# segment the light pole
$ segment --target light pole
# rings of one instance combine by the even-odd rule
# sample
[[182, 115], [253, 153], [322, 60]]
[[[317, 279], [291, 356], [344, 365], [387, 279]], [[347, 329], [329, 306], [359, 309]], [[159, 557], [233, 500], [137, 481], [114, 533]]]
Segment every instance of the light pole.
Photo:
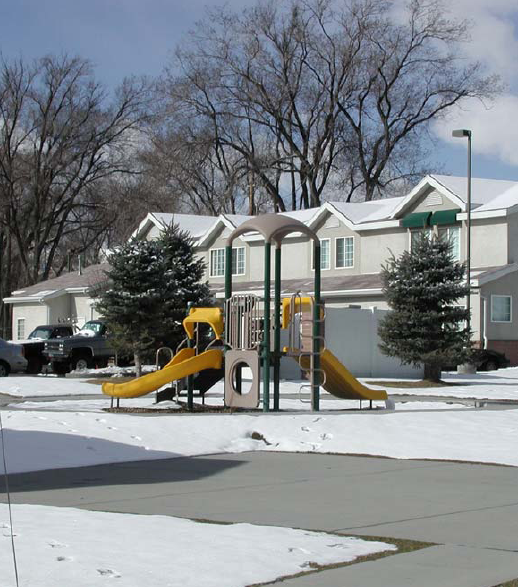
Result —
[[470, 331], [471, 315], [470, 292], [470, 280], [471, 258], [471, 142], [472, 134], [471, 130], [465, 129], [452, 130], [452, 137], [461, 138], [467, 137], [468, 141], [467, 164], [467, 243], [466, 260], [467, 272], [468, 292], [466, 297], [467, 317], [467, 325], [468, 331]]

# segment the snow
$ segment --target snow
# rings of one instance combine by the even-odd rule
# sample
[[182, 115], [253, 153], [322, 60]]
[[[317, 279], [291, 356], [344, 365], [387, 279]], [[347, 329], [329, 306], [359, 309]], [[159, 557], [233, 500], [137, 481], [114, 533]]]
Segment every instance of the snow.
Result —
[[16, 397], [29, 397], [33, 396], [42, 397], [47, 396], [84, 395], [100, 394], [100, 387], [88, 383], [84, 380], [78, 379], [70, 379], [60, 378], [56, 376], [47, 376], [15, 377], [9, 377], [0, 379], [0, 394], [4, 394]]
[[[396, 402], [397, 410], [384, 409], [383, 402], [374, 402], [376, 410], [358, 410], [359, 402], [337, 400], [322, 393], [321, 413], [315, 413], [297, 398], [301, 382], [283, 382], [281, 386], [281, 413], [187, 414], [164, 413], [163, 409], [178, 407], [175, 401], [154, 405], [154, 394], [132, 400], [121, 400], [121, 407], [159, 407], [157, 414], [103, 412], [111, 400], [101, 395], [99, 387], [84, 380], [53, 377], [11, 377], [0, 380], [0, 392], [16, 397], [1, 411], [8, 471], [12, 473], [132, 461], [252, 451], [270, 451], [377, 455], [401, 459], [436, 459], [494, 463], [518, 467], [518, 409], [476, 409], [465, 403], [467, 398], [518, 400], [518, 368], [514, 368], [476, 375], [447, 374], [447, 380], [461, 385], [437, 388], [388, 388], [390, 395], [449, 396], [447, 401], [411, 398], [415, 401]], [[298, 530], [243, 524], [225, 525], [205, 524], [171, 517], [120, 514], [19, 504], [13, 505], [14, 535], [22, 586], [54, 587], [57, 575], [62, 585], [97, 587], [112, 579], [123, 587], [180, 585], [235, 587], [275, 580], [279, 577], [310, 569], [314, 562], [320, 565], [350, 561], [355, 557], [393, 547], [340, 536]], [[7, 507], [0, 505], [3, 546], [0, 550], [0, 585], [14, 586]], [[223, 405], [221, 383], [208, 394], [207, 404]]]
[[[36, 587], [54, 587], [58, 576], [60, 585], [79, 587], [95, 587], [115, 578], [115, 584], [121, 587], [169, 587], [181, 585], [185, 587], [243, 587], [252, 583], [270, 581], [282, 576], [309, 570], [312, 563], [322, 565], [353, 561], [356, 557], [397, 548], [393, 545], [315, 532], [244, 524], [221, 525], [204, 523], [164, 516], [122, 514], [28, 505], [13, 505], [13, 511], [16, 552], [21, 585]], [[11, 571], [14, 579], [9, 527], [4, 523], [0, 553], [0, 576], [5, 587]], [[0, 519], [8, 519], [7, 506], [0, 506]]]

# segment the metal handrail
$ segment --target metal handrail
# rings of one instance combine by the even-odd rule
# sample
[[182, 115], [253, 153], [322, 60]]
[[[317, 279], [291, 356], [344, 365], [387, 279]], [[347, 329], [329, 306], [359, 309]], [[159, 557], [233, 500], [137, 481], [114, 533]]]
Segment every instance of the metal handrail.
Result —
[[159, 365], [158, 361], [160, 352], [164, 350], [165, 350], [169, 351], [170, 355], [170, 359], [171, 361], [175, 354], [171, 348], [166, 346], [162, 346], [164, 347], [159, 347], [156, 352], [155, 365], [156, 370], [159, 370]]

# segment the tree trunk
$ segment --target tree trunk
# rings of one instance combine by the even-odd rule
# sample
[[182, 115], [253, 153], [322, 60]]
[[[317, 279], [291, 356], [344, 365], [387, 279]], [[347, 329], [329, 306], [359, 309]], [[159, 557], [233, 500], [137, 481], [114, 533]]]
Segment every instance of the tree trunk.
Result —
[[441, 382], [441, 366], [434, 364], [430, 364], [424, 363], [424, 380], [435, 382]]
[[136, 378], [141, 377], [142, 373], [142, 369], [141, 358], [140, 353], [136, 352], [134, 354], [134, 359], [136, 374]]

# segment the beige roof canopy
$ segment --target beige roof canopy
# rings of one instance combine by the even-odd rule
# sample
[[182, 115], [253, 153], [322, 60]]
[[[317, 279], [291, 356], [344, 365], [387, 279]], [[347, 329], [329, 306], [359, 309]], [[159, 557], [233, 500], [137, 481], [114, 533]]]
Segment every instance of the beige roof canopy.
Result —
[[259, 232], [264, 238], [266, 243], [275, 243], [276, 247], [280, 247], [284, 237], [293, 232], [300, 232], [314, 240], [315, 244], [319, 244], [319, 239], [314, 231], [300, 221], [292, 218], [276, 214], [265, 214], [246, 221], [233, 231], [227, 239], [227, 246], [231, 246], [235, 239], [243, 234], [250, 232]]

